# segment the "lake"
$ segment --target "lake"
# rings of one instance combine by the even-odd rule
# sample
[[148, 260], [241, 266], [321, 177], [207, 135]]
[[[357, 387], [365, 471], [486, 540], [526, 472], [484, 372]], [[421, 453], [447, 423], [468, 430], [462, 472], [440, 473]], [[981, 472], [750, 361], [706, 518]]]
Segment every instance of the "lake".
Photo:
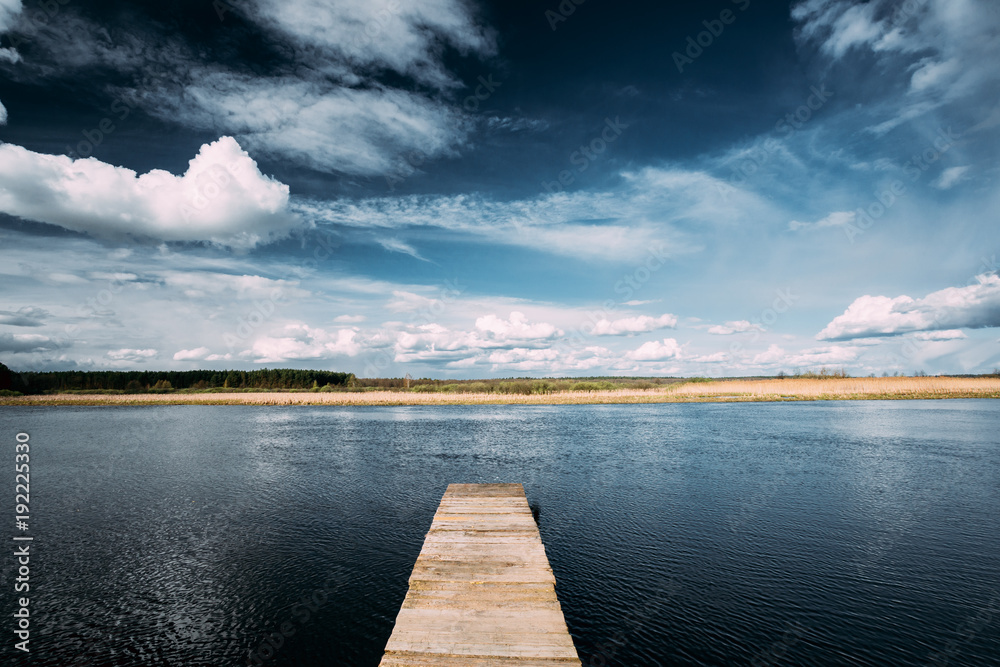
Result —
[[[1000, 655], [1000, 400], [921, 401], [573, 406], [311, 407], [177, 406], [126, 408], [2, 408], [0, 418], [8, 459], [13, 462], [16, 432], [31, 436], [31, 657], [14, 651], [11, 628], [3, 628], [5, 663], [40, 665], [377, 665], [407, 588], [407, 579], [441, 496], [450, 482], [522, 482], [538, 519], [567, 623], [585, 665], [995, 665]], [[14, 558], [2, 557], [6, 610], [14, 607]], [[6, 481], [12, 501], [15, 474]]]

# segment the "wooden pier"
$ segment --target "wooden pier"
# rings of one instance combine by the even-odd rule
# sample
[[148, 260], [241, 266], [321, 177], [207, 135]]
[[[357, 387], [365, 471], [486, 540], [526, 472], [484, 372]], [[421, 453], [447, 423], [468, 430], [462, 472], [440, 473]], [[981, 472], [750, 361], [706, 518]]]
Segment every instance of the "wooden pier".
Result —
[[555, 591], [555, 580], [521, 484], [450, 484], [442, 499], [411, 575], [408, 590], [379, 667], [499, 667], [504, 666], [539, 667], [581, 666]]

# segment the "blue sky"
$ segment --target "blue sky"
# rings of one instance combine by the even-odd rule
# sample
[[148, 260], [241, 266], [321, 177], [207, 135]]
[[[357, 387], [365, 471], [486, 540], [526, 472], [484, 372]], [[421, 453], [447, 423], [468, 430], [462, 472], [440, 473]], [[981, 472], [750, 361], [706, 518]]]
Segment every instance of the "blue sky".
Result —
[[997, 275], [1000, 7], [986, 0], [659, 3], [535, 2], [246, 0], [231, 3], [57, 2], [42, 5], [0, 0], [0, 281], [0, 360], [15, 369], [310, 367], [351, 371], [361, 376], [748, 375], [842, 367], [852, 374], [986, 372], [1000, 365], [1000, 279]]

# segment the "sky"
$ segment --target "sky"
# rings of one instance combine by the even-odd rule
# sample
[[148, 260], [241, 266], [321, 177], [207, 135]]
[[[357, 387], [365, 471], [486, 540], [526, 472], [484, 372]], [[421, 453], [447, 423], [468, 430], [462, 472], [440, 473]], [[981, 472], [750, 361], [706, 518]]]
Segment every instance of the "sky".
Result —
[[0, 361], [19, 371], [288, 367], [347, 371], [362, 377], [737, 376], [843, 369], [851, 374], [988, 372], [1000, 366], [1000, 279], [999, 274], [1000, 4], [989, 0], [835, 0], [606, 3], [599, 0], [203, 0], [166, 3], [69, 0], [0, 0]]

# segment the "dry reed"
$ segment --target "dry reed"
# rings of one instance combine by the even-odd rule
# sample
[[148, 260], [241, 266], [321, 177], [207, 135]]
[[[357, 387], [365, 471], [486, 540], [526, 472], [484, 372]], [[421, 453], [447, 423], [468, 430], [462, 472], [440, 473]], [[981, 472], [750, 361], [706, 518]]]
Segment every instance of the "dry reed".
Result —
[[945, 377], [888, 377], [884, 378], [806, 378], [693, 382], [646, 390], [634, 389], [582, 392], [560, 392], [533, 395], [422, 393], [395, 391], [355, 393], [242, 393], [103, 395], [67, 394], [0, 398], [0, 405], [157, 405], [172, 404], [221, 405], [331, 405], [335, 406], [525, 404], [617, 404], [640, 403], [892, 399], [985, 398], [1000, 398], [1000, 377], [959, 378]]

